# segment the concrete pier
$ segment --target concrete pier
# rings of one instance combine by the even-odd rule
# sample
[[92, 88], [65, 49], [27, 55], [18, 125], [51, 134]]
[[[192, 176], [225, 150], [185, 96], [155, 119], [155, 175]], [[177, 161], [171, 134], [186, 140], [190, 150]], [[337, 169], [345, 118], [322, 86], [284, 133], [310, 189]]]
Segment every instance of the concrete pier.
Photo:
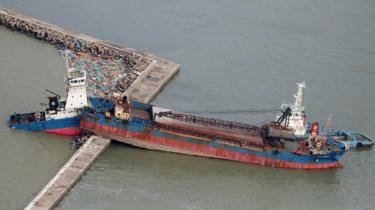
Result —
[[176, 67], [174, 63], [172, 63], [160, 60], [151, 63], [142, 73], [132, 84], [127, 90], [123, 93], [127, 95], [132, 99], [144, 103], [148, 103], [152, 101], [166, 84], [173, 78], [178, 71], [172, 71], [169, 69], [175, 69]]
[[39, 210], [52, 209], [62, 199], [65, 194], [79, 179], [86, 171], [89, 167], [105, 149], [109, 145], [111, 140], [95, 136], [91, 136], [68, 161], [51, 180], [40, 192], [28, 205], [24, 210]]

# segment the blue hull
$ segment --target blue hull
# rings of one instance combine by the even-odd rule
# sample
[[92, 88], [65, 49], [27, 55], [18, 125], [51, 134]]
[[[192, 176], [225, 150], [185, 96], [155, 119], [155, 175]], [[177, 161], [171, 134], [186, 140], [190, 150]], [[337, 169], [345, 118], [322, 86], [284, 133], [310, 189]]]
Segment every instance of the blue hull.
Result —
[[9, 127], [14, 129], [18, 129], [28, 131], [38, 131], [57, 134], [68, 135], [74, 136], [80, 134], [80, 130], [79, 127], [80, 121], [79, 117], [70, 117], [72, 118], [55, 119], [42, 121], [34, 122], [30, 122], [19, 124], [13, 123], [15, 124], [9, 123]]

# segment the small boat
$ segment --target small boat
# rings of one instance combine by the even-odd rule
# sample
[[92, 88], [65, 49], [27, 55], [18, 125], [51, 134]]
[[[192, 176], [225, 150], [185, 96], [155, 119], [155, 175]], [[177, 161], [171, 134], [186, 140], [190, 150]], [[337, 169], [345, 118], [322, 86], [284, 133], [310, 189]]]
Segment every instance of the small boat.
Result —
[[72, 136], [78, 135], [81, 133], [79, 125], [78, 109], [87, 106], [86, 83], [86, 76], [85, 72], [78, 72], [72, 69], [68, 69], [68, 73], [67, 84], [68, 92], [66, 100], [61, 99], [60, 95], [48, 90], [46, 90], [54, 95], [48, 97], [48, 106], [44, 111], [40, 111], [29, 113], [16, 113], [10, 116], [8, 122], [9, 128], [18, 129], [29, 131], [39, 131], [54, 134], [58, 134]]
[[272, 133], [270, 128], [283, 130], [277, 122], [266, 124], [260, 127], [248, 124], [217, 119], [185, 113], [181, 113], [149, 104], [141, 103], [129, 100], [127, 96], [114, 95], [111, 99], [97, 98], [89, 98], [89, 106], [84, 108], [80, 115], [81, 121], [80, 126], [83, 130], [124, 143], [143, 148], [153, 150], [172, 152], [182, 154], [216, 158], [266, 166], [293, 169], [314, 169], [341, 168], [342, 164], [338, 161], [346, 150], [345, 144], [332, 140], [327, 141], [316, 133], [319, 125], [315, 125], [306, 140], [294, 141]]
[[331, 130], [326, 133], [328, 139], [333, 139], [333, 140], [348, 144], [349, 144], [350, 148], [369, 148], [373, 146], [374, 142], [369, 138], [362, 134], [355, 132], [342, 130], [338, 130], [334, 131], [335, 130]]

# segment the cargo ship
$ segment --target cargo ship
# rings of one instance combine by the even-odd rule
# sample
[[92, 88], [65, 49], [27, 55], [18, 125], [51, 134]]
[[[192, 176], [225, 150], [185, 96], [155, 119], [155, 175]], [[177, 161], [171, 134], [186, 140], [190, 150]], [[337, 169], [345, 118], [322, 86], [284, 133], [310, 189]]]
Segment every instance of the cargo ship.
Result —
[[48, 97], [48, 101], [47, 108], [42, 111], [27, 113], [16, 113], [10, 116], [8, 120], [8, 126], [13, 129], [19, 129], [29, 131], [38, 131], [52, 134], [56, 134], [72, 136], [80, 135], [81, 131], [79, 127], [80, 121], [78, 114], [78, 109], [88, 106], [86, 88], [86, 72], [75, 71], [74, 69], [68, 68], [67, 87], [67, 91], [68, 91], [66, 99], [61, 99], [61, 96], [51, 91], [45, 90], [54, 95]]
[[[291, 112], [285, 110], [278, 120], [265, 124], [260, 127], [244, 123], [234, 122], [185, 113], [179, 113], [171, 110], [129, 100], [127, 96], [114, 95], [112, 99], [94, 98], [89, 98], [89, 106], [84, 108], [80, 114], [81, 121], [79, 126], [85, 131], [121, 142], [146, 149], [170, 152], [236, 161], [252, 164], [275, 167], [295, 169], [314, 169], [341, 168], [340, 157], [346, 152], [346, 145], [332, 140], [326, 140], [319, 132], [318, 124], [313, 124], [308, 138], [298, 141], [293, 141], [294, 135], [288, 136], [292, 131], [282, 125]], [[301, 101], [297, 96], [297, 106]]]

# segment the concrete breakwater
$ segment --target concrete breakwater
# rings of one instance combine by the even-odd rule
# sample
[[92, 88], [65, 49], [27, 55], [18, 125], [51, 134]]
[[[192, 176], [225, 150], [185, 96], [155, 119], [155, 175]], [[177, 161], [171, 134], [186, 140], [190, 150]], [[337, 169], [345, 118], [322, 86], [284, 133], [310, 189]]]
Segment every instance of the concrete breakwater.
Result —
[[69, 34], [64, 33], [61, 31], [56, 30], [43, 24], [39, 24], [33, 21], [29, 21], [16, 16], [12, 16], [8, 14], [4, 13], [0, 13], [0, 24], [12, 30], [21, 32], [33, 37], [37, 39], [45, 41], [60, 48], [64, 47], [71, 50], [81, 52], [86, 52], [100, 57], [106, 59], [123, 58], [128, 66], [147, 65], [152, 61], [144, 57], [134, 54], [127, 54], [123, 52], [120, 52], [114, 49], [104, 45], [98, 42], [85, 40]]
[[[24, 16], [13, 11], [0, 7], [0, 24], [11, 30], [20, 32], [37, 39], [45, 41], [55, 46], [59, 49], [68, 49], [77, 55], [82, 53], [96, 57], [101, 60], [122, 61], [117, 65], [123, 65], [119, 69], [126, 69], [126, 73], [127, 77], [122, 79], [120, 84], [113, 84], [120, 87], [118, 91], [124, 91], [134, 99], [143, 102], [148, 102], [154, 98], [157, 94], [166, 84], [179, 70], [179, 64], [146, 53], [140, 52], [131, 48], [123, 47], [110, 42], [101, 40], [82, 34], [76, 33], [49, 23], [35, 19], [31, 17]], [[94, 85], [99, 86], [103, 85], [99, 81]], [[102, 93], [103, 91], [98, 91]]]

